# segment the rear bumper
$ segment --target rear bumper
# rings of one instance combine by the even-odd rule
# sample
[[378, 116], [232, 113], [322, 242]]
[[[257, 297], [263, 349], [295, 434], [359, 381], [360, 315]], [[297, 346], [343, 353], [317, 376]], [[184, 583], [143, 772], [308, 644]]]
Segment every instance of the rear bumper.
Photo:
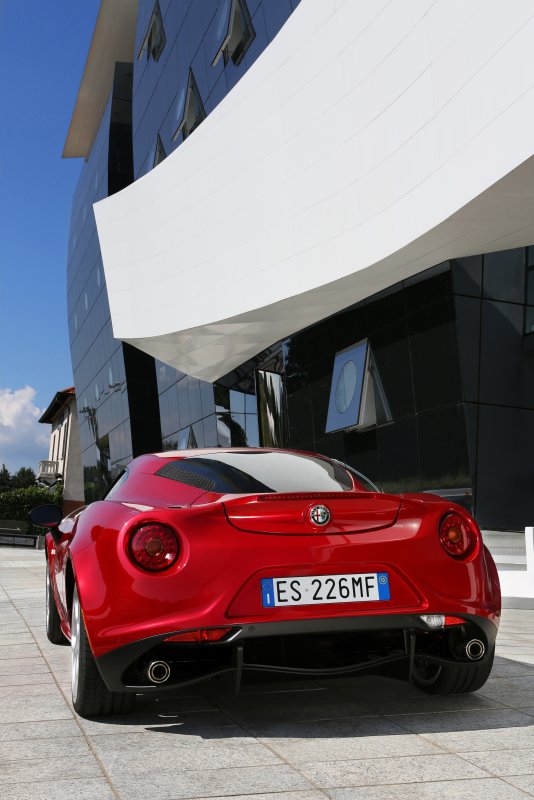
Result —
[[[488, 657], [494, 646], [497, 628], [488, 618], [476, 615], [454, 613], [465, 621], [463, 625], [433, 630], [416, 614], [404, 614], [327, 618], [234, 625], [223, 641], [198, 644], [169, 643], [164, 640], [179, 632], [173, 631], [136, 641], [108, 652], [96, 660], [105, 683], [111, 691], [147, 693], [158, 693], [203, 680], [227, 672], [235, 672], [239, 683], [243, 671], [267, 671], [305, 675], [338, 675], [372, 670], [389, 663], [413, 658], [414, 653], [438, 663], [469, 661], [463, 654], [463, 642], [476, 638], [484, 644], [485, 652], [479, 663]], [[152, 685], [145, 674], [146, 666], [154, 660], [164, 660], [171, 664], [171, 678], [164, 684]], [[281, 663], [280, 652], [285, 650], [284, 643], [290, 643], [292, 648], [309, 647], [314, 657], [305, 664]], [[314, 664], [325, 645], [332, 649], [323, 665]], [[357, 657], [351, 656], [348, 651], [358, 653]]]

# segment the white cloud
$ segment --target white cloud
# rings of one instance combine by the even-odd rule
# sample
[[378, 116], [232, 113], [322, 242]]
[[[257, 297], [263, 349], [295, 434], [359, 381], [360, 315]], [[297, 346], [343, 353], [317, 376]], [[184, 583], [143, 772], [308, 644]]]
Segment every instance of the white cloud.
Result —
[[39, 460], [47, 460], [50, 437], [50, 427], [39, 423], [38, 420], [43, 412], [33, 402], [37, 391], [29, 385], [23, 388], [14, 390], [8, 388], [0, 389], [0, 466], [3, 462], [11, 472], [15, 472], [22, 466], [30, 467], [37, 471]]

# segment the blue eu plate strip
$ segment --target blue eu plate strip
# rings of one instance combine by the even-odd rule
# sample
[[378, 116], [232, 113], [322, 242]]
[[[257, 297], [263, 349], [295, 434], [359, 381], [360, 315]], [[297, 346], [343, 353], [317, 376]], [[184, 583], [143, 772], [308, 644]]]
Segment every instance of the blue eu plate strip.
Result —
[[388, 573], [377, 573], [377, 580], [378, 586], [379, 600], [384, 601], [390, 600], [390, 593]]
[[262, 603], [264, 607], [274, 607], [275, 605], [274, 590], [273, 579], [262, 579], [261, 583], [262, 585]]

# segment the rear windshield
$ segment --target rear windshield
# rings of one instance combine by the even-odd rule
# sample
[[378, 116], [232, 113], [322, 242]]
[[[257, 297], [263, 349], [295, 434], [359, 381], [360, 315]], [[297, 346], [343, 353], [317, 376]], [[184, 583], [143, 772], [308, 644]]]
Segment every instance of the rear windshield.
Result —
[[209, 491], [228, 494], [284, 492], [335, 492], [352, 490], [354, 485], [359, 490], [378, 491], [376, 487], [364, 476], [339, 462], [315, 457], [310, 455], [281, 452], [249, 450], [245, 451], [213, 453], [184, 459], [166, 464], [155, 474]]

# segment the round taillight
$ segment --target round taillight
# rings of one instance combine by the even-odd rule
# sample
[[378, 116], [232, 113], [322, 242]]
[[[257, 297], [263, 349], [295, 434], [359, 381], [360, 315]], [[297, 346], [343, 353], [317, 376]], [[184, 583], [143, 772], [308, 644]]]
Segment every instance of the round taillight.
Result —
[[130, 552], [134, 562], [145, 569], [153, 571], [160, 571], [169, 567], [175, 562], [179, 552], [179, 542], [174, 532], [166, 526], [155, 523], [149, 523], [137, 529], [130, 540]]
[[439, 539], [442, 546], [448, 554], [456, 558], [464, 558], [471, 554], [475, 549], [477, 542], [477, 533], [474, 526], [465, 518], [459, 514], [453, 513], [449, 513], [442, 519], [439, 529]]

